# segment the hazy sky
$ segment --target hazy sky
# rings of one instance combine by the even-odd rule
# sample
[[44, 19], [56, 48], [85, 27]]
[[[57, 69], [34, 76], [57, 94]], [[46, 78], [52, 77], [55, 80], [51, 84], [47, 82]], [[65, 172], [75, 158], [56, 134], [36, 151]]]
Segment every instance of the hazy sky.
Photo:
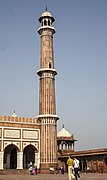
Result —
[[39, 68], [40, 46], [40, 38], [37, 30], [40, 26], [38, 19], [45, 10], [46, 4], [49, 10], [53, 15], [55, 19], [54, 26], [56, 30], [56, 34], [54, 36], [54, 53], [55, 67], [58, 73], [56, 77], [56, 95], [57, 115], [61, 118], [58, 122], [58, 131], [62, 129], [63, 122], [66, 128], [78, 140], [76, 143], [76, 150], [80, 150], [102, 148], [107, 148], [107, 144], [106, 140], [107, 134], [107, 0], [0, 0], [0, 115], [11, 115], [15, 109], [17, 115], [21, 117], [34, 117], [38, 115], [39, 103], [39, 78], [36, 73]]

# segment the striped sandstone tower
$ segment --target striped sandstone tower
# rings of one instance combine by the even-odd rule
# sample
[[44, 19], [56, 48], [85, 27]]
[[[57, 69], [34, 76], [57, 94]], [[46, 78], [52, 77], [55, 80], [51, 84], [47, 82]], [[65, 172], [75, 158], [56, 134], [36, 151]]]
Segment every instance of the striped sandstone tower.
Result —
[[41, 150], [40, 160], [41, 170], [43, 172], [49, 172], [49, 168], [52, 164], [55, 168], [56, 167], [57, 161], [57, 123], [58, 117], [56, 114], [55, 92], [55, 77], [57, 73], [54, 67], [54, 62], [53, 43], [53, 35], [55, 32], [55, 30], [53, 26], [54, 18], [51, 13], [47, 11], [47, 8], [46, 11], [42, 13], [42, 14], [39, 19], [40, 25], [40, 29], [39, 27], [38, 32], [40, 36], [40, 68], [37, 73], [38, 74], [40, 78], [39, 105], [39, 114], [38, 119], [41, 125], [41, 142], [40, 146]]

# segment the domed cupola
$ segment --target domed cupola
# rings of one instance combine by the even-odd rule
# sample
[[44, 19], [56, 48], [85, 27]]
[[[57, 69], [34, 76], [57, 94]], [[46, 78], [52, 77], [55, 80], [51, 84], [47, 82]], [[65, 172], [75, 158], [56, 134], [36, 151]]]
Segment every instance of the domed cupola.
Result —
[[41, 34], [41, 30], [45, 28], [48, 29], [46, 28], [51, 28], [49, 29], [53, 30], [53, 35], [55, 32], [55, 30], [53, 26], [53, 23], [55, 20], [51, 13], [48, 11], [47, 10], [47, 6], [45, 12], [43, 12], [39, 19], [39, 21], [41, 25], [41, 26], [38, 30], [39, 34]]
[[64, 124], [63, 127], [64, 128], [60, 129], [62, 130], [57, 133], [57, 140], [58, 152], [59, 150], [64, 151], [62, 150], [74, 151], [74, 142], [78, 140], [75, 140], [73, 135], [69, 134], [71, 133], [67, 131], [64, 127]]
[[64, 124], [63, 127], [64, 128], [60, 129], [62, 130], [57, 133], [57, 137], [63, 137], [61, 138], [66, 137], [71, 137], [70, 131], [69, 133], [64, 127]]

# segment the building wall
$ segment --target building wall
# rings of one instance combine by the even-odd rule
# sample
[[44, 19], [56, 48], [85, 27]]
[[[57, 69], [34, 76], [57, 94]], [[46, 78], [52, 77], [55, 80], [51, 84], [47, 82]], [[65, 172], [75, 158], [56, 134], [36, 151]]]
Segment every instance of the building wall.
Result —
[[[37, 119], [27, 118], [23, 118], [0, 116], [0, 169], [7, 168], [11, 168], [9, 164], [12, 164], [10, 163], [11, 157], [10, 158], [12, 149], [16, 150], [17, 155], [16, 153], [17, 158], [16, 161], [17, 163], [16, 168], [18, 169], [22, 169], [25, 167], [24, 162], [25, 157], [27, 158], [26, 162], [28, 163], [28, 160], [30, 164], [30, 157], [29, 155], [29, 160], [26, 156], [27, 151], [31, 151], [34, 152], [34, 156], [33, 160], [37, 165], [39, 169], [40, 163], [40, 126], [38, 122], [37, 124]], [[30, 147], [31, 149], [31, 150], [29, 149]], [[15, 155], [15, 153], [12, 154]], [[27, 150], [25, 149], [28, 148]]]
[[[61, 155], [58, 155], [58, 162], [59, 168], [62, 166], [64, 166], [65, 172], [67, 172], [67, 160], [69, 156], [76, 157], [77, 157], [78, 160], [79, 158], [80, 164], [80, 171], [83, 172], [87, 172], [87, 168], [88, 167], [89, 167], [89, 171], [88, 172], [90, 172], [97, 173], [95, 172], [102, 173], [107, 172], [107, 148], [106, 150], [100, 149], [101, 152], [98, 154], [99, 149], [97, 152], [97, 150], [93, 150], [94, 152], [93, 154], [87, 150], [86, 152], [85, 150], [83, 155], [81, 151], [77, 153], [78, 152], [68, 153], [65, 151], [59, 154]], [[87, 154], [88, 152], [88, 156]]]

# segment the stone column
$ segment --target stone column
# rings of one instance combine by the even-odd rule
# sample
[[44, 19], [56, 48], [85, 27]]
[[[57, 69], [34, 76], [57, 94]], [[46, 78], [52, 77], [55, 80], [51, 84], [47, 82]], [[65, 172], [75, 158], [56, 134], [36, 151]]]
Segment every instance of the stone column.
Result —
[[3, 162], [4, 152], [0, 152], [0, 169], [4, 169], [3, 164]]
[[40, 167], [40, 153], [35, 153], [35, 167], [36, 165], [38, 170]]
[[17, 152], [17, 169], [23, 169], [23, 152]]
[[74, 142], [73, 144], [73, 152], [74, 150]]
[[66, 143], [65, 148], [67, 151], [67, 145]]
[[83, 166], [83, 161], [81, 161], [82, 173], [84, 171]]

